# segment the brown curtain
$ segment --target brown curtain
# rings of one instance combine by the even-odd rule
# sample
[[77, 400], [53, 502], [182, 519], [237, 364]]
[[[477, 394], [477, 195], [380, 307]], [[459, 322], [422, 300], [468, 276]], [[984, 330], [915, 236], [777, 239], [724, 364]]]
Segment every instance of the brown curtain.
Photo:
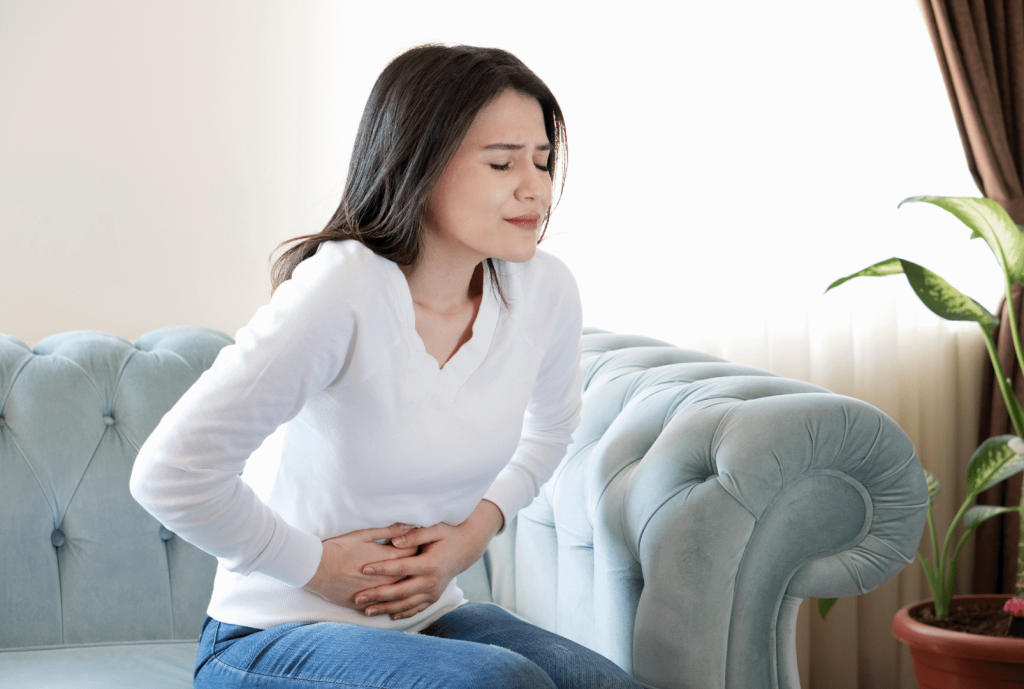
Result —
[[[1024, 29], [1024, 0], [920, 0], [948, 93], [970, 171], [983, 195], [999, 202], [1019, 225], [1024, 223]], [[993, 518], [984, 524], [976, 533], [973, 589], [976, 593], [1013, 591], [1020, 520], [1014, 516]], [[990, 365], [984, 389], [979, 442], [993, 435], [1014, 432]], [[1009, 328], [1005, 302], [1000, 307], [1001, 324], [996, 336], [1001, 363], [1019, 398], [1024, 390], [1024, 374], [1018, 369]], [[1021, 479], [1016, 477], [979, 496], [979, 504], [1018, 505], [1021, 497]], [[1024, 326], [1022, 307], [1024, 288], [1016, 284], [1012, 291], [1018, 326]]]

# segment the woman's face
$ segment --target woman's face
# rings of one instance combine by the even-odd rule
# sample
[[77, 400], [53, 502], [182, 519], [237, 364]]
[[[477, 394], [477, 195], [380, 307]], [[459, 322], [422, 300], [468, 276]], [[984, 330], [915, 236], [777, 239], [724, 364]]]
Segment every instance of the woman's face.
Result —
[[476, 116], [457, 152], [428, 199], [423, 220], [428, 252], [444, 252], [452, 259], [470, 262], [475, 265], [488, 257], [517, 262], [529, 261], [535, 254], [538, 233], [551, 202], [552, 182], [546, 167], [551, 146], [546, 134], [541, 106], [535, 98], [508, 90], [486, 105]]

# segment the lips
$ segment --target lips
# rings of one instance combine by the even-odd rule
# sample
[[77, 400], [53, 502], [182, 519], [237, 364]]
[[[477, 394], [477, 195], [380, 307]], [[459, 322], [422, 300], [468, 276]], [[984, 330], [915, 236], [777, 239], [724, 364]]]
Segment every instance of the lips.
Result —
[[535, 215], [527, 215], [514, 218], [507, 218], [504, 220], [522, 229], [536, 229], [539, 222], [539, 216]]

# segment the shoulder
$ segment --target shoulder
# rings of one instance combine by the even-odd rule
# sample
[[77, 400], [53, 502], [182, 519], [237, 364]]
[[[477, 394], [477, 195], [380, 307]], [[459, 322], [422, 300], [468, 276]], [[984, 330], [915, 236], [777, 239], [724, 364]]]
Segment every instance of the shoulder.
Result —
[[539, 298], [544, 301], [564, 299], [579, 302], [578, 287], [574, 277], [567, 265], [554, 255], [538, 249], [533, 259], [522, 264], [506, 263], [502, 266], [502, 276], [509, 285], [510, 296], [526, 302], [533, 302]]
[[391, 270], [400, 274], [397, 266], [354, 241], [332, 242], [321, 244], [317, 253], [296, 266], [290, 278], [278, 286], [269, 303], [259, 309], [246, 328], [253, 333], [277, 333], [292, 340], [306, 338], [311, 342], [336, 339], [347, 340], [354, 336], [356, 322], [375, 326], [368, 330], [390, 330], [384, 325], [395, 319], [387, 305], [393, 304], [394, 281]]
[[576, 280], [564, 262], [539, 248], [534, 258], [522, 264], [504, 263], [500, 269], [502, 284], [508, 303], [508, 314], [517, 324], [520, 330], [535, 348], [543, 351], [559, 329], [565, 327], [572, 329], [582, 328], [582, 305]]
[[329, 241], [320, 245], [316, 254], [301, 262], [293, 272], [292, 278], [299, 286], [311, 286], [324, 283], [335, 284], [352, 282], [353, 286], [366, 281], [381, 282], [386, 278], [384, 267], [380, 262], [387, 262], [356, 240]]
[[393, 278], [389, 273], [398, 269], [392, 262], [377, 255], [356, 240], [324, 242], [318, 249], [317, 253], [303, 261], [295, 267], [291, 278], [280, 285], [274, 295], [274, 300], [289, 302], [302, 302], [315, 301], [320, 309], [334, 310], [343, 305], [346, 311], [357, 309], [364, 302], [380, 303], [381, 298], [390, 301]]

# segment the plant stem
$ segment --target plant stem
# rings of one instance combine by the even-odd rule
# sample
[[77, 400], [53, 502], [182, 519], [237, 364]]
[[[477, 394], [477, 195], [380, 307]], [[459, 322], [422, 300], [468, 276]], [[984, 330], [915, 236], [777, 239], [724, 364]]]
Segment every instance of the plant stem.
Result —
[[[1015, 307], [1012, 296], [1012, 288], [1007, 271], [1003, 270], [1006, 284], [1006, 299], [1005, 306], [1007, 313], [1019, 369], [1024, 370], [1024, 355], [1022, 351], [1016, 318]], [[1014, 595], [1019, 598], [1024, 598], [1024, 490], [1022, 490], [1021, 501], [1017, 516], [1020, 521], [1018, 546], [1017, 575]], [[1003, 394], [1015, 394], [1007, 380], [1007, 389], [1003, 389]], [[1021, 425], [1014, 424], [1018, 436], [1022, 436]]]
[[[947, 566], [946, 554], [950, 547], [955, 529], [955, 526], [960, 523], [963, 516], [970, 507], [974, 497], [969, 496], [962, 505], [954, 517], [948, 530], [941, 550], [942, 564], [941, 564], [943, 576], [946, 577]], [[956, 566], [955, 557], [949, 565], [953, 573], [946, 578], [950, 579], [955, 576]], [[947, 585], [951, 595], [952, 582], [950, 581]]]
[[1018, 546], [1017, 573], [1017, 579], [1015, 589], [1015, 596], [1024, 600], [1024, 495], [1022, 495], [1022, 507], [1019, 513], [1019, 517], [1021, 521], [1021, 536]]
[[1007, 410], [1017, 435], [1024, 438], [1024, 417], [1022, 419], [1019, 405], [1014, 406], [1008, 402], [1011, 397], [1015, 398], [1013, 391], [1010, 387], [1004, 372], [991, 334], [982, 327], [982, 331], [995, 373], [995, 377], [1006, 402]]
[[927, 521], [930, 534], [933, 557], [935, 559], [936, 569], [937, 569], [940, 562], [940, 558], [938, 548], [938, 544], [933, 514], [932, 505], [929, 505], [927, 516]]
[[[1005, 306], [1008, 316], [1012, 339], [1019, 367], [1024, 368], [1024, 354], [1022, 354], [1022, 350], [1016, 318], [1015, 309], [1012, 297], [1012, 286], [1007, 273], [1004, 269], [1004, 278], [1006, 286], [1006, 299]], [[1021, 429], [1017, 427], [1017, 435], [1021, 436]]]

